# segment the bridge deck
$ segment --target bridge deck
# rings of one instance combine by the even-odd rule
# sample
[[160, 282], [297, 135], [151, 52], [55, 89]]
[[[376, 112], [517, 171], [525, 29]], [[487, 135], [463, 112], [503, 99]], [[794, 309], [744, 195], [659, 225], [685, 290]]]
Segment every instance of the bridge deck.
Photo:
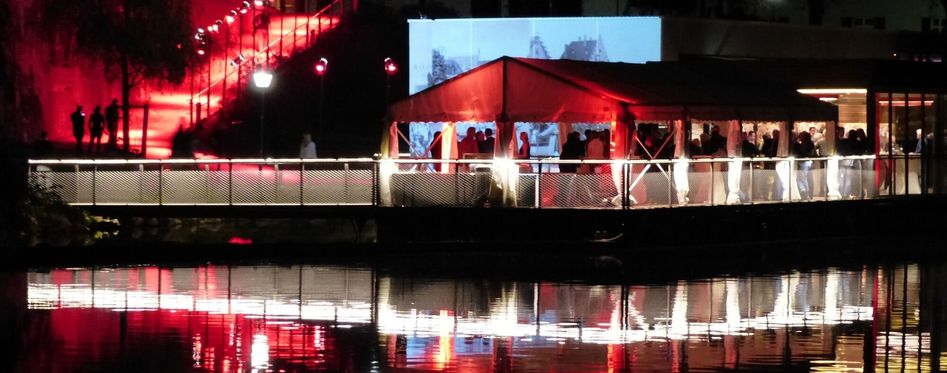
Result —
[[[34, 184], [50, 188], [67, 203], [79, 206], [128, 208], [145, 206], [160, 207], [318, 207], [339, 210], [356, 207], [391, 206], [418, 207], [511, 207], [535, 209], [595, 209], [616, 210], [864, 199], [927, 193], [932, 185], [919, 157], [879, 158], [872, 156], [806, 159], [780, 158], [730, 158], [644, 161], [636, 160], [580, 161], [544, 160], [476, 160], [442, 161], [420, 160], [324, 159], [164, 160], [30, 160], [30, 179]], [[559, 172], [559, 165], [577, 164], [578, 173]]]

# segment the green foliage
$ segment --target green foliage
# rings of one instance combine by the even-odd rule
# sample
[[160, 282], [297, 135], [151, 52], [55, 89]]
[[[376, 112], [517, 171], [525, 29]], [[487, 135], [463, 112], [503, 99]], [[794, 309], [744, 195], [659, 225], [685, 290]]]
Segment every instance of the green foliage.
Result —
[[132, 86], [146, 79], [158, 79], [178, 83], [183, 81], [192, 49], [192, 35], [194, 28], [190, 16], [190, 0], [37, 0], [34, 14], [38, 14], [41, 27], [51, 31], [50, 36], [58, 39], [73, 52], [85, 57], [105, 62], [107, 70], [111, 77], [118, 78], [117, 72], [125, 60], [128, 64], [129, 76], [128, 86]]
[[59, 186], [47, 187], [38, 183], [29, 182], [25, 195], [20, 202], [19, 209], [20, 213], [19, 218], [22, 229], [17, 240], [21, 246], [50, 245], [62, 246], [67, 245], [86, 245], [92, 242], [90, 226], [96, 221], [83, 210], [67, 205], [56, 192]]

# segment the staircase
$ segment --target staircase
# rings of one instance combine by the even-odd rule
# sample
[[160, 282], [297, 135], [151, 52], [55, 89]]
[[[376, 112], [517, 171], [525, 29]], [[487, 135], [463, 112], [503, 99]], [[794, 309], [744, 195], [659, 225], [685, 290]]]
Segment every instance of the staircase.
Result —
[[[245, 14], [234, 18], [234, 22], [221, 24], [216, 32], [207, 31], [213, 41], [203, 56], [196, 56], [184, 84], [177, 88], [153, 90], [148, 93], [149, 111], [147, 139], [132, 139], [133, 142], [146, 144], [143, 150], [148, 158], [168, 158], [171, 154], [171, 140], [179, 127], [194, 129], [213, 122], [245, 89], [253, 72], [264, 65], [272, 71], [298, 51], [304, 50], [314, 45], [323, 33], [334, 28], [348, 9], [346, 0], [336, 0], [313, 14], [283, 13], [275, 8], [258, 7]], [[197, 154], [198, 157], [215, 157], [211, 154]]]

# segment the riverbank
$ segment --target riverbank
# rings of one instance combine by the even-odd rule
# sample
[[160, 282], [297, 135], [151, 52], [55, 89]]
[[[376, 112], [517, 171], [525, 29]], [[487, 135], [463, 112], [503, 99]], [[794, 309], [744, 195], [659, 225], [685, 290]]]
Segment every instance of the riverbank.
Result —
[[227, 209], [174, 207], [153, 208], [150, 218], [117, 214], [144, 211], [100, 206], [86, 211], [104, 218], [111, 236], [89, 246], [8, 248], [4, 262], [8, 268], [104, 265], [234, 263], [313, 263], [378, 266], [400, 270], [454, 273], [529, 274], [564, 279], [572, 276], [618, 278], [672, 274], [717, 274], [731, 270], [741, 272], [794, 263], [797, 267], [812, 263], [919, 259], [944, 255], [942, 235], [947, 198], [930, 196], [875, 200], [616, 211], [600, 210], [545, 210], [433, 208], [313, 208], [294, 206], [264, 206]]

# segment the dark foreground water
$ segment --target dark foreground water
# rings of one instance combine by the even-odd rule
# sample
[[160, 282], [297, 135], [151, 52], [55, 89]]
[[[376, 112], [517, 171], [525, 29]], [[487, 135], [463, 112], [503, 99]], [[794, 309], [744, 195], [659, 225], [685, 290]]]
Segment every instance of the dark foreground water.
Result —
[[73, 268], [3, 274], [1, 282], [2, 371], [70, 372], [75, 371], [167, 372], [190, 371], [227, 372], [270, 371], [430, 372], [514, 372], [887, 371], [935, 371], [940, 368], [947, 315], [947, 265], [936, 263], [910, 263], [796, 271], [767, 275], [707, 278], [656, 284], [589, 284], [448, 278], [432, 279], [361, 268], [321, 266], [210, 266], [179, 268], [140, 267], [99, 269]]

